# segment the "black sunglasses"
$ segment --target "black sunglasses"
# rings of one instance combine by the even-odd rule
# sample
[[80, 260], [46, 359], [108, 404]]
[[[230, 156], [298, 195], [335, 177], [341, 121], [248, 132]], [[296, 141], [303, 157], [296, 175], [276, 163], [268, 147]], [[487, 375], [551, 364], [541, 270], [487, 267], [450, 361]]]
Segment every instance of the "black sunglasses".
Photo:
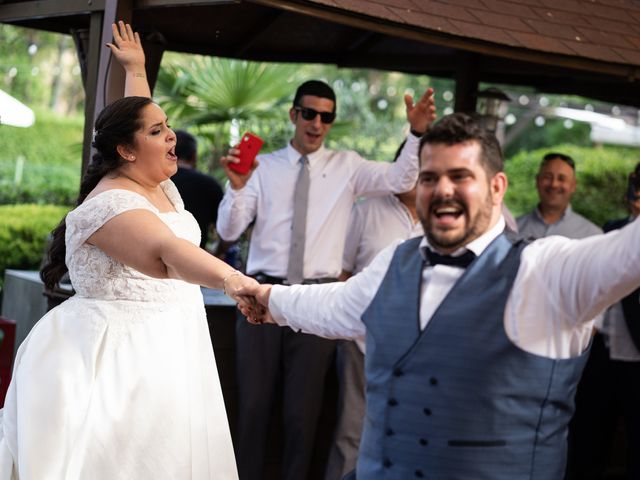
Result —
[[336, 114], [335, 112], [319, 112], [311, 108], [304, 107], [300, 106], [296, 106], [293, 110], [300, 111], [301, 115], [304, 120], [311, 121], [315, 119], [317, 115], [320, 115], [321, 122], [325, 124], [331, 124], [335, 120]]

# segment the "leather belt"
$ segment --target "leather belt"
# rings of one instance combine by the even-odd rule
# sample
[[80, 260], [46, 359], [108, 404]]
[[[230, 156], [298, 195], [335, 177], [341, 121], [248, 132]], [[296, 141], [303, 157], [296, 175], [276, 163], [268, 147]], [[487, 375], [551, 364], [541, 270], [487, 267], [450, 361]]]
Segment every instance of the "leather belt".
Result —
[[[269, 275], [262, 272], [257, 272], [257, 273], [249, 275], [260, 283], [289, 285], [286, 279]], [[336, 282], [339, 280], [336, 278], [329, 277], [327, 278], [309, 279], [305, 279], [300, 283], [305, 285], [314, 284], [319, 284]]]

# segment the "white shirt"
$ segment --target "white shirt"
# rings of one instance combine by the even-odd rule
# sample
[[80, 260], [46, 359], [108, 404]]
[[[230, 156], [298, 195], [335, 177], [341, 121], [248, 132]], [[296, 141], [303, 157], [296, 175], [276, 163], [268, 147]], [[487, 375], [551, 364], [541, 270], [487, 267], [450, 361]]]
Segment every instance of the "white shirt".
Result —
[[[507, 302], [504, 317], [505, 333], [515, 345], [528, 352], [550, 358], [569, 358], [581, 354], [589, 343], [593, 325], [593, 318], [607, 307], [631, 292], [640, 284], [640, 222], [636, 221], [625, 229], [577, 240], [554, 236], [535, 241], [523, 249], [520, 266]], [[278, 323], [329, 338], [363, 338], [366, 331], [360, 317], [373, 298], [387, 270], [398, 243], [381, 252], [366, 269], [346, 282], [321, 285], [284, 287], [275, 285], [271, 291], [269, 309]], [[424, 268], [421, 296], [420, 319], [422, 329], [427, 324], [436, 308], [464, 271], [455, 267], [438, 265]], [[466, 246], [479, 256], [487, 245], [502, 232], [505, 223], [503, 219], [483, 235]]]
[[[356, 274], [368, 265], [379, 252], [396, 240], [404, 240], [423, 235], [423, 230], [420, 222], [415, 222], [409, 210], [394, 194], [381, 197], [370, 198], [355, 204], [352, 211], [350, 223], [345, 243], [342, 268], [346, 271]], [[360, 351], [364, 354], [366, 349], [363, 339], [356, 339], [355, 341]]]
[[[353, 151], [334, 151], [323, 147], [309, 155], [310, 180], [303, 274], [306, 279], [336, 277], [340, 274], [345, 237], [351, 209], [356, 198], [360, 196], [377, 196], [408, 191], [415, 185], [418, 173], [418, 138], [410, 134], [399, 158], [395, 163], [368, 161]], [[220, 205], [216, 228], [219, 235], [226, 241], [236, 240], [255, 218], [255, 224], [252, 232], [246, 273], [262, 272], [275, 277], [286, 277], [290, 248], [294, 190], [300, 168], [300, 154], [289, 144], [286, 148], [258, 157], [260, 165], [253, 173], [245, 187], [237, 190], [227, 189]]]
[[354, 205], [345, 242], [342, 265], [343, 270], [356, 274], [367, 266], [380, 251], [398, 239], [404, 240], [423, 235], [423, 230], [420, 222], [414, 221], [408, 208], [394, 195], [387, 195], [383, 197], [369, 198]]

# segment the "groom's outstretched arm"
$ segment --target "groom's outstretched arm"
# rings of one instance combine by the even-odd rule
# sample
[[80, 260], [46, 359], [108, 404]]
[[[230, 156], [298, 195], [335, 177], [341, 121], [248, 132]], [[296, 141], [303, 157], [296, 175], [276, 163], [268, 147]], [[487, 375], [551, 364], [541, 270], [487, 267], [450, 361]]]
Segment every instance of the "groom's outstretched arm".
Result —
[[365, 327], [360, 318], [374, 297], [387, 270], [396, 247], [401, 242], [396, 242], [381, 252], [363, 271], [344, 282], [340, 282], [324, 284], [284, 286], [280, 285], [269, 286], [265, 285], [254, 286], [251, 291], [245, 289], [242, 294], [255, 296], [259, 303], [268, 307], [271, 317], [270, 322], [327, 338], [363, 339], [365, 335]]

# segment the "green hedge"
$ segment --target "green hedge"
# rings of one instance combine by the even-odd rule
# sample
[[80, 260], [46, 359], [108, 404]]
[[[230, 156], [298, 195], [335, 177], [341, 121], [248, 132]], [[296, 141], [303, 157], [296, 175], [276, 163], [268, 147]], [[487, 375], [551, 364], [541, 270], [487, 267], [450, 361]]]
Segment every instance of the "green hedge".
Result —
[[522, 152], [505, 161], [505, 169], [509, 179], [509, 186], [505, 201], [515, 216], [529, 212], [537, 205], [538, 197], [535, 185], [535, 177], [544, 154], [553, 151], [561, 152], [569, 155], [575, 160], [578, 185], [572, 200], [573, 209], [600, 226], [608, 220], [626, 215], [623, 198], [625, 192], [628, 174], [640, 159], [640, 151], [636, 149], [617, 147], [582, 147], [571, 145], [560, 145], [550, 148], [540, 149], [527, 152]]
[[57, 225], [70, 208], [51, 205], [29, 205], [5, 205], [0, 207], [0, 287], [3, 283], [5, 269], [38, 269], [41, 263], [47, 238], [49, 234]]
[[15, 164], [0, 163], [0, 205], [14, 204], [69, 205], [74, 205], [78, 195], [80, 180], [80, 166], [76, 167], [60, 165], [37, 165], [25, 164], [23, 177], [21, 183], [15, 183]]
[[76, 117], [63, 117], [55, 116], [49, 112], [36, 112], [36, 122], [31, 128], [19, 128], [0, 124], [0, 204], [31, 203], [65, 205], [73, 206], [78, 193], [81, 165], [83, 119]]

